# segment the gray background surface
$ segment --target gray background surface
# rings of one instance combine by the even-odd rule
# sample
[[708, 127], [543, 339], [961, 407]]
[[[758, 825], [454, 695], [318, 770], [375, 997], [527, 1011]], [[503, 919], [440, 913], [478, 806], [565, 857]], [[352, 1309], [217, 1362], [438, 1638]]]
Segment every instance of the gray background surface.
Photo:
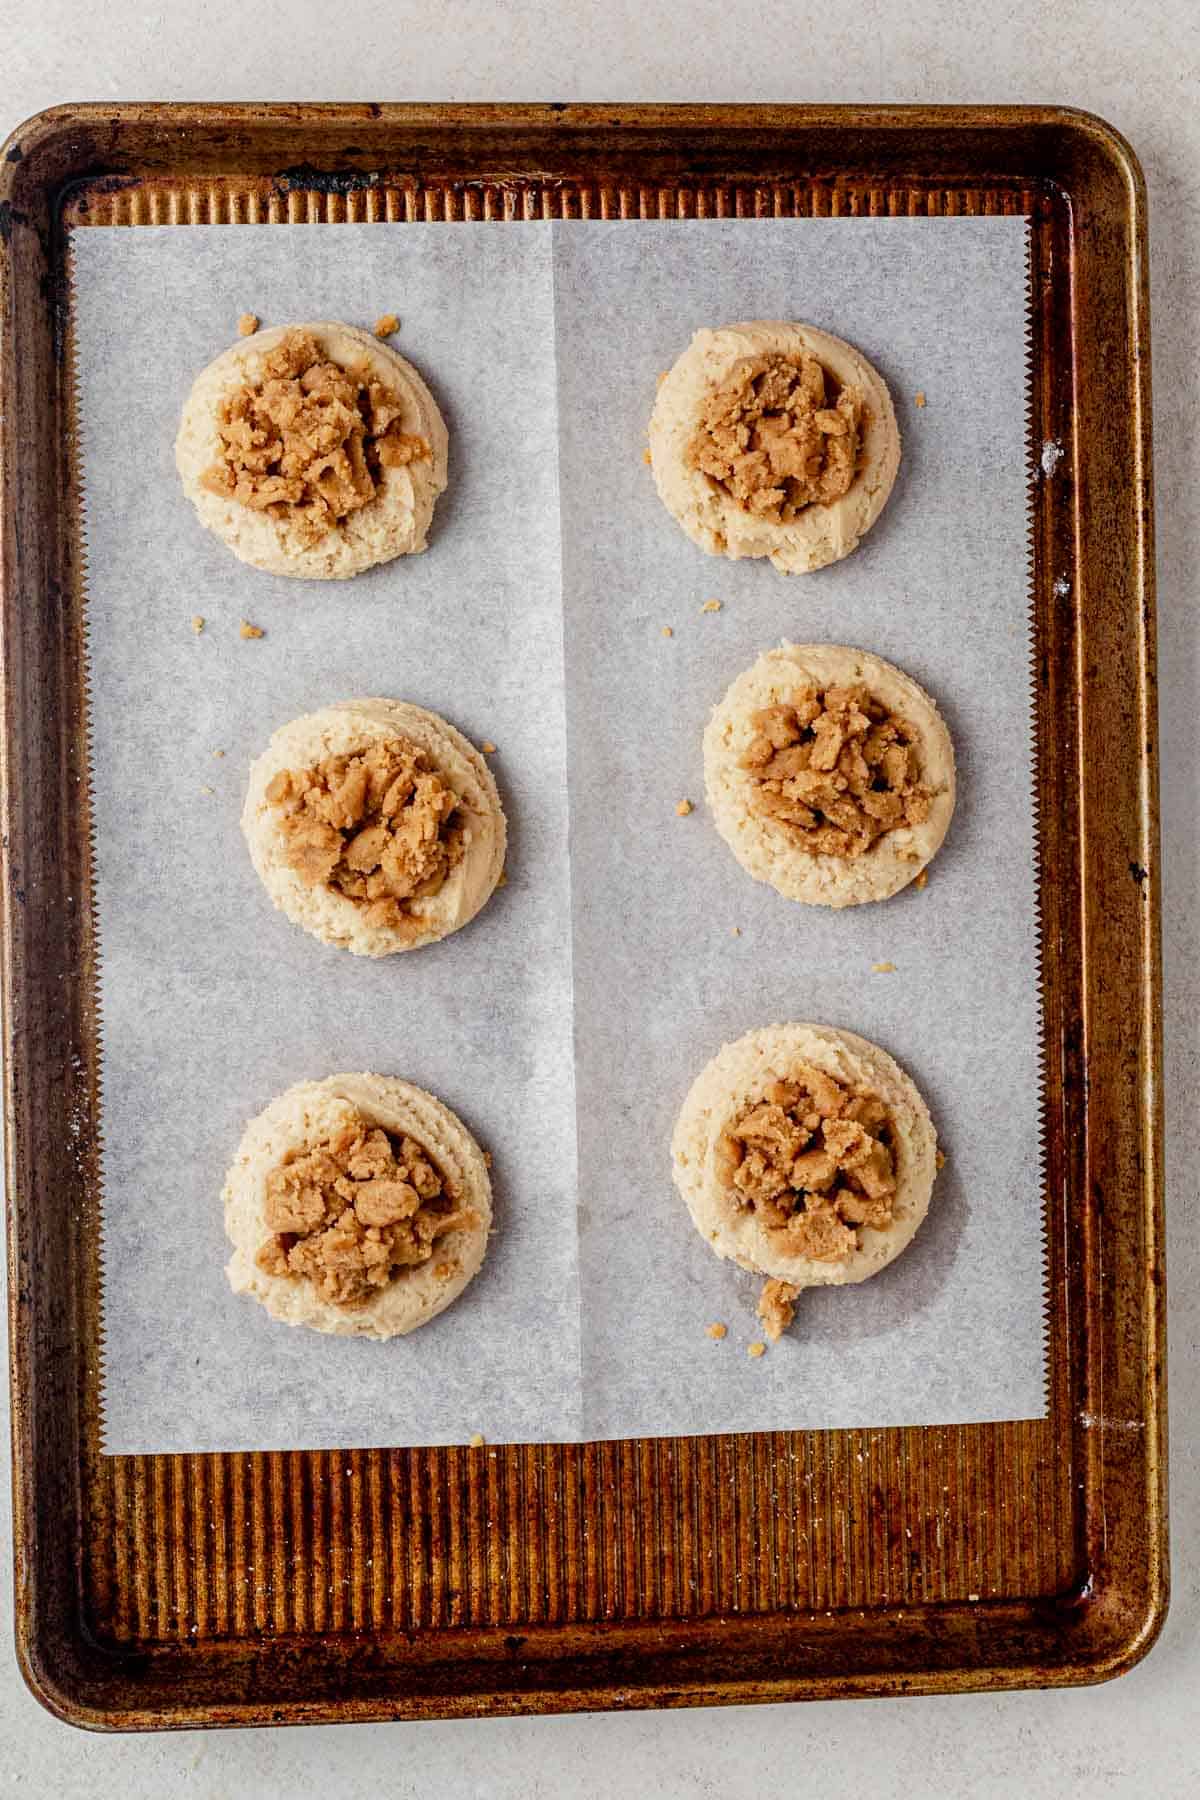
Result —
[[[1165, 1633], [1148, 1661], [1116, 1685], [1089, 1691], [634, 1715], [88, 1740], [51, 1720], [23, 1689], [9, 1648], [0, 1687], [0, 1793], [91, 1800], [96, 1793], [154, 1800], [164, 1791], [216, 1800], [330, 1791], [354, 1800], [376, 1795], [531, 1800], [637, 1794], [743, 1800], [798, 1781], [830, 1792], [852, 1785], [885, 1800], [930, 1796], [1193, 1796], [1200, 1776], [1191, 1701], [1200, 1683], [1200, 1483], [1194, 1422], [1200, 1411], [1200, 1223], [1194, 1202], [1200, 1147], [1200, 914], [1200, 763], [1195, 570], [1200, 564], [1200, 360], [1195, 355], [1200, 264], [1200, 24], [1192, 0], [1068, 0], [1053, 9], [1029, 0], [986, 14], [948, 0], [871, 0], [847, 13], [781, 0], [579, 0], [574, 4], [398, 0], [385, 19], [369, 0], [345, 0], [336, 34], [314, 0], [290, 0], [261, 25], [230, 0], [175, 9], [123, 3], [81, 15], [71, 0], [10, 0], [3, 6], [5, 126], [66, 98], [566, 99], [1037, 102], [1087, 106], [1111, 118], [1134, 142], [1146, 172], [1151, 199], [1163, 766], [1174, 1597]], [[0, 1632], [11, 1645], [11, 1592], [0, 1583]]]

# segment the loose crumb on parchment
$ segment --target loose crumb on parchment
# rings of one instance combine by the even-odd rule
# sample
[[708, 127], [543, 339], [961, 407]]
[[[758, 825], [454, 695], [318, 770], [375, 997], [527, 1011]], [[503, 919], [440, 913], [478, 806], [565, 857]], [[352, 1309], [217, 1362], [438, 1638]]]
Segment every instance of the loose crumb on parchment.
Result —
[[265, 635], [264, 629], [243, 619], [240, 624], [239, 635], [244, 640], [262, 639]]
[[201, 793], [207, 795], [213, 795], [215, 792], [214, 788], [208, 785], [202, 785], [200, 789]]
[[884, 973], [895, 972], [896, 966], [892, 961], [875, 962], [872, 966], [872, 972], [879, 973]]
[[756, 1359], [761, 1358], [765, 1355], [766, 1345], [762, 1341], [751, 1343], [748, 1347], [748, 1355], [752, 1358]]
[[737, 925], [733, 925], [731, 928], [731, 934], [735, 937], [740, 937], [742, 934], [741, 927]]
[[712, 1340], [719, 1341], [723, 1339], [727, 1336], [728, 1327], [723, 1322], [715, 1322], [708, 1325], [706, 1329], [707, 1334]]
[[260, 321], [257, 315], [247, 312], [239, 316], [237, 327], [240, 337], [247, 337], [255, 334], [259, 327]]
[[926, 405], [926, 395], [924, 391], [918, 391], [915, 395], [915, 405], [919, 408], [924, 408]]
[[684, 798], [678, 802], [675, 810], [678, 816], [685, 817], [689, 815], [694, 810], [692, 800]]
[[194, 633], [198, 635], [202, 633], [204, 629], [206, 621], [204, 615], [194, 615], [191, 619], [191, 627]]
[[212, 756], [216, 759], [221, 759], [225, 757], [226, 753], [225, 749], [213, 749]]
[[488, 755], [496, 753], [497, 747], [495, 743], [490, 740], [484, 740], [480, 747], [483, 754]]
[[674, 635], [672, 626], [664, 625], [661, 629], [661, 635], [665, 638], [670, 638]]
[[947, 1160], [943, 1151], [939, 1148], [935, 1154], [935, 1167], [939, 1172], [945, 1165]]
[[399, 330], [400, 320], [394, 313], [386, 313], [378, 318], [373, 327], [374, 335], [382, 339], [394, 334]]
[[652, 455], [650, 450], [647, 446], [642, 453], [642, 461], [648, 466], [652, 466]]
[[473, 1434], [469, 1440], [469, 1446], [472, 1448], [482, 1448], [485, 1444], [485, 1440], [482, 1434], [477, 1432]]
[[718, 599], [713, 598], [705, 601], [700, 609], [704, 613], [715, 613], [720, 611], [722, 607], [722, 602]]

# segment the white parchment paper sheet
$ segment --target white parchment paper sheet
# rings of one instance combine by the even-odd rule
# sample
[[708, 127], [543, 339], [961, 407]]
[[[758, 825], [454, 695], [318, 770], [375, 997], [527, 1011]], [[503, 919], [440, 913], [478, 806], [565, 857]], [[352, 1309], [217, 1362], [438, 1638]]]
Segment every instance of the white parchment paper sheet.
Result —
[[[105, 1420], [109, 1451], [358, 1446], [575, 1435], [579, 1408], [569, 922], [551, 272], [536, 226], [454, 234], [436, 226], [84, 230], [74, 240], [85, 481], [103, 1019]], [[227, 1288], [220, 1188], [246, 1119], [292, 1082], [345, 1070], [401, 1074], [440, 1095], [494, 1153], [497, 1231], [484, 1269], [452, 1310], [414, 1336], [381, 1346], [285, 1328]], [[428, 377], [451, 429], [451, 486], [439, 504], [429, 551], [341, 583], [289, 581], [248, 569], [198, 524], [173, 469], [173, 443], [182, 401], [195, 374], [227, 343], [246, 309], [271, 322], [332, 317], [367, 325], [391, 309], [404, 320], [396, 343]], [[511, 834], [508, 884], [469, 928], [422, 952], [372, 963], [318, 943], [274, 911], [251, 867], [238, 824], [249, 762], [279, 724], [332, 700], [382, 693], [439, 710], [478, 743], [490, 738]], [[243, 617], [267, 631], [260, 642], [239, 640]]]
[[[590, 1435], [910, 1424], [1041, 1416], [1044, 1410], [1034, 882], [1026, 567], [1025, 226], [1020, 219], [752, 221], [567, 225], [557, 231], [555, 260], [570, 765], [585, 1424]], [[747, 1358], [759, 1281], [717, 1261], [690, 1227], [670, 1182], [668, 1138], [691, 1078], [722, 1043], [762, 1023], [819, 1020], [856, 1030], [895, 1054], [925, 1094], [948, 1155], [926, 1223], [906, 1255], [863, 1286], [804, 1296], [793, 1331], [759, 1363]], [[859, 644], [901, 664], [937, 697], [957, 745], [958, 810], [925, 889], [837, 913], [788, 903], [740, 869], [703, 809], [701, 734], [711, 708], [736, 674], [781, 639]], [[816, 575], [783, 578], [766, 564], [712, 559], [686, 541], [658, 501], [640, 453], [657, 376], [682, 351], [696, 325], [754, 318], [804, 318], [858, 344], [890, 382], [905, 447], [897, 487], [880, 521], [853, 556]], [[704, 1337], [710, 1319], [730, 1324], [722, 1343]], [[681, 797], [698, 803], [690, 818], [674, 816]]]
[[[106, 1448], [118, 1451], [341, 1446], [615, 1435], [1038, 1416], [1043, 1410], [1032, 829], [1025, 599], [1023, 222], [967, 220], [200, 228], [76, 233], [76, 296], [88, 546], [104, 1033]], [[825, 1018], [878, 1038], [925, 1090], [950, 1154], [927, 1225], [901, 1263], [858, 1291], [809, 1297], [789, 1341], [750, 1363], [755, 1283], [708, 1255], [669, 1183], [669, 1127], [692, 1075], [723, 1040], [755, 1024], [791, 1017]], [[452, 1311], [413, 1338], [378, 1347], [291, 1333], [227, 1291], [218, 1189], [245, 1117], [291, 1081], [344, 1068], [403, 1073], [442, 1094], [495, 1153], [499, 1226], [485, 1270]], [[170, 453], [182, 394], [248, 308], [267, 321], [401, 313], [400, 346], [429, 378], [451, 425], [451, 479], [428, 552], [341, 585], [284, 582], [246, 569], [194, 523]], [[700, 732], [708, 710], [737, 670], [780, 637], [843, 639], [896, 658], [942, 702], [960, 752], [960, 810], [926, 892], [835, 916], [790, 906], [743, 875], [699, 811], [677, 820], [677, 798], [701, 799]], [[370, 965], [314, 943], [269, 908], [236, 828], [247, 763], [277, 723], [331, 699], [364, 692], [414, 698], [501, 747], [495, 762], [513, 832], [509, 884], [465, 933], [415, 956]], [[854, 558], [807, 580], [704, 558], [661, 510], [640, 455], [655, 382], [698, 323], [753, 316], [807, 317], [857, 341], [892, 382], [907, 446], [898, 489], [882, 522]], [[237, 638], [243, 616], [267, 629], [259, 643]], [[715, 1317], [732, 1327], [723, 1346], [703, 1336]]]

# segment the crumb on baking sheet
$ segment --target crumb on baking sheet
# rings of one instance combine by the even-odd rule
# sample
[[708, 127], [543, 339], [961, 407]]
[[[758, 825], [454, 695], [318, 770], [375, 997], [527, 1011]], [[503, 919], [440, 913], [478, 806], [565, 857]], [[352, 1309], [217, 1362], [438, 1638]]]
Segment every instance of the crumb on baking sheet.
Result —
[[215, 793], [215, 789], [209, 785], [201, 785], [200, 792], [206, 795], [212, 795]]
[[794, 690], [789, 701], [762, 708], [750, 717], [752, 736], [738, 763], [748, 778], [747, 810], [810, 854], [853, 858], [863, 855], [886, 833], [923, 824], [929, 817], [933, 794], [923, 783], [916, 731], [871, 694], [865, 682], [851, 682], [819, 690], [813, 687]]
[[945, 1166], [947, 1159], [943, 1151], [940, 1148], [935, 1151], [935, 1168], [939, 1171]]
[[475, 1224], [475, 1214], [460, 1207], [452, 1184], [424, 1147], [407, 1134], [390, 1132], [355, 1113], [337, 1134], [288, 1153], [266, 1177], [262, 1220], [271, 1234], [256, 1254], [257, 1265], [271, 1276], [308, 1280], [324, 1302], [347, 1309], [364, 1305], [405, 1271], [431, 1261], [436, 1243], [448, 1232]]
[[244, 640], [262, 639], [265, 634], [264, 629], [243, 619], [240, 624], [239, 635]]
[[497, 747], [495, 743], [489, 740], [485, 740], [480, 747], [483, 754], [488, 755], [496, 753]]
[[795, 1303], [800, 1292], [799, 1287], [780, 1279], [773, 1278], [767, 1280], [761, 1292], [757, 1306], [757, 1313], [768, 1339], [777, 1342], [792, 1323], [795, 1315]]
[[708, 599], [702, 604], [701, 611], [704, 613], [716, 613], [720, 611], [722, 607], [722, 602], [718, 599]]
[[652, 454], [648, 446], [642, 451], [642, 461], [648, 466], [652, 466]]
[[678, 816], [685, 817], [691, 814], [694, 809], [691, 800], [684, 798], [678, 802], [675, 810]]
[[260, 321], [257, 315], [247, 312], [240, 315], [237, 324], [238, 336], [247, 337], [254, 335], [259, 328]]
[[884, 973], [895, 972], [896, 966], [892, 961], [881, 961], [873, 963], [872, 968], [872, 972], [879, 973]]
[[367, 924], [418, 934], [424, 923], [413, 903], [437, 893], [464, 853], [466, 840], [458, 796], [425, 750], [400, 735], [371, 743], [358, 753], [334, 755], [307, 769], [278, 771], [265, 788], [265, 801], [277, 811], [282, 860], [307, 887], [327, 887], [360, 906]]
[[261, 373], [251, 374], [218, 401], [215, 423], [221, 447], [219, 458], [202, 474], [201, 486], [219, 496], [294, 525], [306, 543], [314, 543], [376, 497], [387, 469], [432, 459], [433, 451], [425, 438], [402, 430], [407, 407], [403, 398], [380, 382], [365, 355], [348, 368], [327, 358], [312, 334], [295, 328], [261, 358]]
[[742, 933], [741, 931], [741, 927], [737, 925], [733, 925], [731, 928], [731, 936], [740, 937]]
[[216, 759], [223, 759], [227, 753], [223, 748], [213, 749], [212, 756]]
[[854, 481], [861, 440], [864, 396], [858, 387], [837, 384], [813, 355], [771, 353], [739, 359], [727, 376], [708, 393], [685, 451], [686, 465], [706, 477], [744, 512], [773, 524], [789, 524], [810, 504], [828, 505], [845, 495]]
[[672, 626], [667, 625], [661, 626], [661, 635], [665, 638], [670, 638], [674, 635]]
[[706, 1329], [707, 1335], [712, 1339], [716, 1341], [722, 1340], [727, 1336], [728, 1326], [721, 1322], [715, 1322], [708, 1325]]
[[926, 405], [926, 393], [922, 390], [918, 390], [915, 395], [915, 405], [919, 408], [924, 408]]
[[383, 339], [396, 333], [400, 326], [400, 319], [393, 313], [386, 313], [376, 320], [373, 328], [374, 334], [378, 338]]
[[204, 629], [206, 621], [204, 615], [193, 615], [191, 619], [191, 627], [194, 633], [198, 635], [202, 633]]
[[748, 1347], [748, 1355], [752, 1358], [756, 1359], [761, 1358], [765, 1355], [766, 1347], [765, 1343], [758, 1341], [751, 1343]]
[[469, 1446], [472, 1448], [482, 1448], [485, 1444], [484, 1436], [480, 1433], [476, 1432], [469, 1438]]
[[915, 889], [919, 891], [924, 890], [928, 884], [928, 869], [922, 869], [914, 879], [912, 884]]
[[896, 1188], [891, 1117], [884, 1103], [871, 1093], [854, 1091], [823, 1070], [800, 1061], [789, 1079], [774, 1079], [720, 1131], [715, 1147], [716, 1173], [736, 1209], [749, 1211], [785, 1253], [825, 1262], [840, 1261], [859, 1247], [862, 1227], [882, 1229], [891, 1224]]

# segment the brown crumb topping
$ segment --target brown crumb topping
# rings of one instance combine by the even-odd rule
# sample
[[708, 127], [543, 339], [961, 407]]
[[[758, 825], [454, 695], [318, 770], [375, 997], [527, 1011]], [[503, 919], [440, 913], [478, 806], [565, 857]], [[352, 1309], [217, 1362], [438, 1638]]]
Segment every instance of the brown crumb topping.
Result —
[[772, 354], [741, 359], [708, 397], [684, 456], [688, 466], [709, 476], [743, 511], [776, 524], [788, 523], [810, 504], [828, 504], [844, 496], [854, 480], [861, 439], [864, 399], [859, 388], [837, 385], [814, 357], [803, 352], [795, 355]]
[[785, 1281], [773, 1278], [766, 1281], [759, 1298], [757, 1312], [768, 1339], [777, 1342], [792, 1323], [795, 1315], [795, 1304], [801, 1289]]
[[862, 1227], [882, 1229], [891, 1223], [896, 1189], [891, 1122], [886, 1106], [871, 1094], [854, 1094], [828, 1074], [806, 1064], [792, 1079], [775, 1081], [721, 1133], [716, 1149], [718, 1175], [739, 1208], [748, 1208], [768, 1231], [780, 1234], [786, 1252], [820, 1261], [838, 1261], [857, 1248]]
[[863, 682], [819, 690], [797, 690], [789, 703], [772, 705], [752, 715], [753, 737], [739, 764], [751, 777], [750, 812], [783, 829], [792, 840], [811, 854], [850, 857], [862, 856], [882, 835], [898, 827], [919, 825], [928, 818], [933, 795], [920, 781], [920, 762], [913, 729], [872, 696]]
[[395, 929], [419, 928], [411, 902], [438, 892], [464, 852], [465, 840], [457, 796], [424, 750], [405, 738], [397, 737], [374, 743], [359, 753], [330, 756], [313, 768], [277, 772], [265, 790], [266, 800], [278, 810], [284, 862], [310, 887], [327, 886], [362, 906], [367, 923]]
[[433, 452], [424, 438], [402, 431], [403, 401], [377, 378], [365, 358], [349, 368], [327, 359], [310, 333], [293, 329], [263, 358], [262, 381], [246, 381], [220, 401], [216, 418], [223, 456], [201, 476], [204, 488], [260, 512], [298, 524], [305, 540], [313, 543], [375, 497], [385, 469], [431, 458]]
[[361, 1307], [406, 1270], [429, 1262], [437, 1241], [448, 1231], [474, 1223], [475, 1214], [460, 1207], [452, 1185], [430, 1156], [412, 1137], [392, 1133], [356, 1115], [338, 1135], [287, 1155], [267, 1177], [263, 1214], [271, 1236], [256, 1255], [258, 1266], [271, 1275], [310, 1280], [322, 1300], [347, 1308]]

